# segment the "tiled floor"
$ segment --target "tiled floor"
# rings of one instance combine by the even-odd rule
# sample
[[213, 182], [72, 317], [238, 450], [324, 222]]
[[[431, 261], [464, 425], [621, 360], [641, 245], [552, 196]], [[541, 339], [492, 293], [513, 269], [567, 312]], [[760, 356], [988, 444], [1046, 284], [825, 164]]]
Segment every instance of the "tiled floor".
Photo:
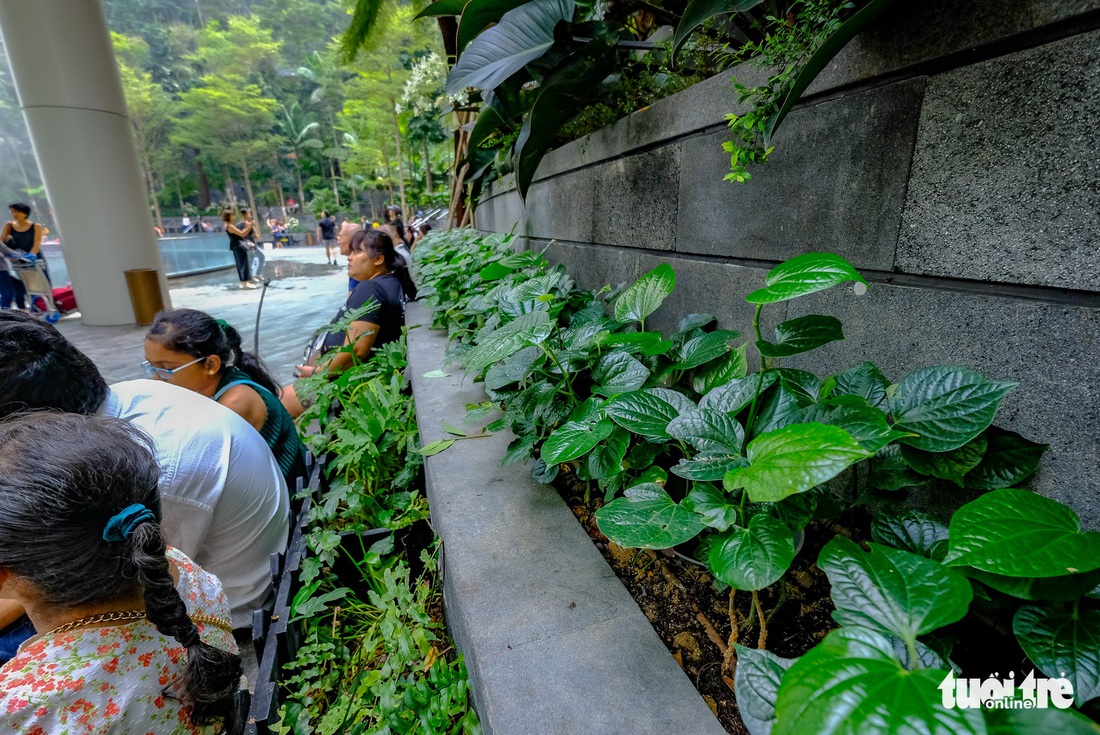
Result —
[[[319, 247], [300, 247], [268, 252], [265, 274], [272, 279], [263, 302], [259, 333], [259, 353], [279, 381], [291, 382], [294, 365], [300, 362], [303, 350], [311, 333], [331, 319], [346, 299], [347, 278], [345, 258], [339, 267], [324, 265], [324, 250]], [[199, 309], [225, 320], [240, 331], [245, 350], [252, 350], [261, 290], [239, 290], [235, 270], [228, 270], [169, 280], [172, 306]], [[142, 377], [143, 344], [146, 327], [94, 327], [84, 325], [79, 316], [67, 316], [56, 324], [62, 333], [97, 363], [108, 383]]]

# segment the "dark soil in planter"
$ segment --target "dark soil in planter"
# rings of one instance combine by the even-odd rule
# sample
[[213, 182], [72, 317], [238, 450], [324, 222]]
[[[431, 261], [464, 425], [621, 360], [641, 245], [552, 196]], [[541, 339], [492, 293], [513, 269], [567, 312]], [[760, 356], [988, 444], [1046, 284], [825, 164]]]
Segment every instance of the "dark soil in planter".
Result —
[[[718, 593], [706, 568], [678, 558], [671, 552], [627, 550], [609, 541], [598, 529], [593, 513], [604, 504], [598, 496], [585, 499], [585, 484], [569, 474], [561, 474], [554, 484], [665, 644], [729, 733], [749, 734], [740, 718], [729, 676], [736, 665], [734, 657], [727, 661], [722, 649], [730, 642], [729, 592]], [[823, 546], [836, 535], [846, 535], [861, 544], [870, 540], [870, 514], [865, 510], [853, 510], [832, 521], [815, 521], [806, 528], [805, 543], [791, 567], [786, 585], [777, 584], [759, 593], [767, 629], [766, 649], [787, 659], [803, 655], [837, 626], [830, 614], [834, 611], [827, 576], [815, 564]], [[1011, 610], [983, 609], [941, 631], [944, 638], [954, 643], [951, 656], [965, 676], [983, 678], [998, 672], [1018, 671], [1017, 682], [1033, 669], [1011, 632]], [[752, 593], [736, 592], [733, 600], [739, 627], [736, 643], [757, 648], [761, 629], [751, 610]]]
[[[729, 612], [730, 592], [716, 592], [712, 576], [703, 567], [678, 559], [670, 553], [625, 549], [609, 541], [598, 529], [593, 514], [602, 504], [599, 499], [584, 500], [584, 485], [570, 479], [560, 479], [557, 486], [573, 512], [661, 638], [728, 732], [748, 735], [738, 713], [732, 686], [731, 669], [724, 666], [732, 626]], [[833, 609], [827, 577], [814, 563], [823, 545], [836, 534], [837, 524], [812, 524], [807, 528], [805, 544], [792, 566], [784, 600], [780, 584], [759, 593], [767, 628], [766, 649], [780, 656], [797, 657], [809, 650], [836, 626], [831, 617]], [[755, 614], [749, 613], [753, 605], [751, 592], [736, 592], [733, 599], [739, 626], [737, 642], [753, 648], [759, 644], [760, 626]], [[856, 541], [869, 538], [869, 518], [855, 515], [838, 528], [845, 534], [854, 526]]]

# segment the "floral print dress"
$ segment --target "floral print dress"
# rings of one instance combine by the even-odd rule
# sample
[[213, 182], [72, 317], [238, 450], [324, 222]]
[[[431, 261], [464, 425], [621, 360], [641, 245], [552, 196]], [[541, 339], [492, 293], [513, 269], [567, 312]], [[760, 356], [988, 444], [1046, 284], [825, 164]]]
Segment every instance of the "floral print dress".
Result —
[[[172, 683], [183, 675], [187, 661], [186, 649], [174, 639], [161, 635], [147, 619], [101, 626], [74, 629], [63, 633], [33, 638], [24, 644], [19, 653], [0, 669], [0, 732], [28, 735], [208, 735], [217, 729], [196, 727], [189, 722], [188, 709], [170, 695]], [[184, 600], [189, 614], [210, 615], [228, 624], [231, 612], [219, 580], [171, 547], [166, 554], [180, 572], [177, 588]], [[202, 641], [227, 651], [238, 652], [231, 633], [213, 625], [197, 622]]]

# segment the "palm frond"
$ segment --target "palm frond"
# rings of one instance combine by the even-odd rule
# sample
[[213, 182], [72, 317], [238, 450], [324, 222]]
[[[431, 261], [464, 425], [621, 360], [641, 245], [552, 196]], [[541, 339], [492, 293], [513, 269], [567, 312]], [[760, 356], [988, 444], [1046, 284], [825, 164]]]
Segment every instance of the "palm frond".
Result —
[[349, 63], [354, 60], [360, 48], [367, 44], [379, 18], [384, 0], [356, 0], [351, 22], [341, 41], [341, 50], [345, 61]]

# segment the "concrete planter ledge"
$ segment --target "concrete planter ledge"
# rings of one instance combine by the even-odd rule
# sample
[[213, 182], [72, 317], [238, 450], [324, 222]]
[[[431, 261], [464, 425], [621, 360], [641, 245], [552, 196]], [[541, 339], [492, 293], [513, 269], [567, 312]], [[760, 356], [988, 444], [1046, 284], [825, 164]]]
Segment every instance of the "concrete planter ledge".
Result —
[[[605, 735], [610, 733], [720, 735], [725, 732], [553, 487], [536, 484], [524, 465], [499, 466], [512, 435], [505, 433], [461, 441], [426, 461], [427, 491], [434, 528], [445, 544], [444, 605], [452, 635], [467, 664], [475, 705], [486, 733], [494, 735]], [[462, 427], [466, 404], [486, 400], [481, 387], [456, 367], [448, 378], [423, 378], [424, 373], [444, 368], [445, 333], [429, 330], [430, 312], [416, 302], [408, 307], [410, 374], [422, 444], [450, 437], [441, 427], [443, 421]]]

